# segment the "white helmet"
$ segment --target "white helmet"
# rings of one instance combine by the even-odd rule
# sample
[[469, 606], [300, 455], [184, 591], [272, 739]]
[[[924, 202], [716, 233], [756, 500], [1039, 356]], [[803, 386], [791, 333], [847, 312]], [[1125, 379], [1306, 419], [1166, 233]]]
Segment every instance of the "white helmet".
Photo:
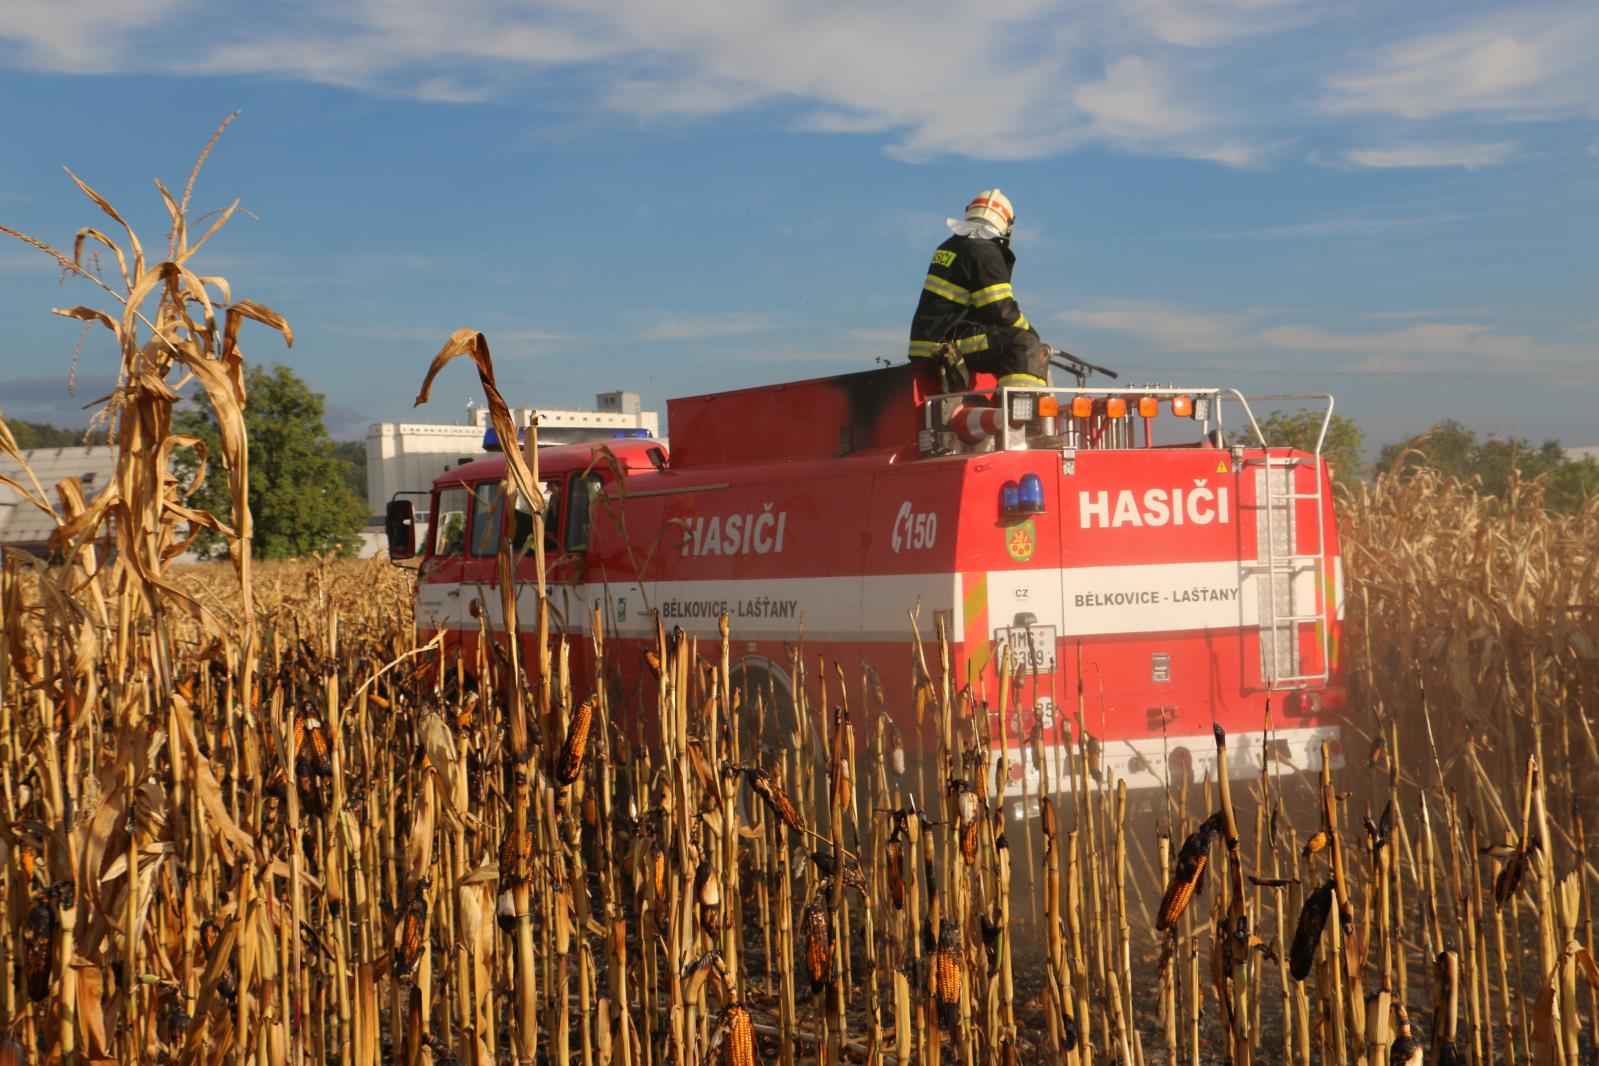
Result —
[[970, 221], [979, 221], [991, 226], [1003, 236], [1009, 236], [1014, 222], [1014, 212], [1010, 201], [998, 188], [982, 191], [966, 207], [965, 218]]

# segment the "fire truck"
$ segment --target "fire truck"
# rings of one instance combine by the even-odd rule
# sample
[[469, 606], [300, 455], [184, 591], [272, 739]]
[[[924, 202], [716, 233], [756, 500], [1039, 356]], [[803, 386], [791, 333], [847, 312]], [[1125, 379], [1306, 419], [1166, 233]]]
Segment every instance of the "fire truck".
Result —
[[[1323, 749], [1341, 766], [1338, 719], [1346, 697], [1340, 658], [1341, 562], [1327, 467], [1321, 455], [1269, 444], [1251, 402], [1322, 402], [1322, 437], [1332, 413], [1332, 397], [1246, 397], [1232, 388], [1114, 387], [1002, 388], [981, 374], [964, 391], [946, 392], [935, 369], [911, 364], [832, 377], [669, 400], [669, 442], [637, 439], [540, 448], [537, 468], [548, 498], [545, 553], [552, 627], [572, 636], [573, 677], [587, 677], [588, 630], [598, 606], [621, 692], [648, 692], [642, 650], [655, 644], [658, 623], [714, 643], [724, 611], [730, 620], [735, 682], [790, 699], [790, 651], [802, 645], [806, 664], [835, 663], [874, 695], [856, 716], [890, 715], [911, 751], [934, 746], [913, 719], [914, 643], [918, 631], [935, 674], [941, 628], [964, 706], [997, 715], [1002, 658], [1010, 665], [1010, 796], [1034, 795], [1042, 772], [1033, 749], [1043, 750], [1053, 788], [1070, 788], [1066, 753], [1082, 727], [1097, 742], [1105, 778], [1136, 788], [1165, 787], [1180, 771], [1196, 782], [1215, 772], [1214, 724], [1226, 729], [1233, 775], [1320, 769]], [[402, 497], [389, 504], [390, 557], [421, 559], [415, 623], [424, 639], [443, 634], [447, 653], [474, 664], [479, 633], [503, 630], [497, 555], [503, 536], [523, 552], [516, 577], [521, 638], [529, 642], [536, 598], [531, 514], [501, 505], [505, 456], [492, 451], [435, 479], [427, 504], [426, 544], [415, 543], [422, 516]]]

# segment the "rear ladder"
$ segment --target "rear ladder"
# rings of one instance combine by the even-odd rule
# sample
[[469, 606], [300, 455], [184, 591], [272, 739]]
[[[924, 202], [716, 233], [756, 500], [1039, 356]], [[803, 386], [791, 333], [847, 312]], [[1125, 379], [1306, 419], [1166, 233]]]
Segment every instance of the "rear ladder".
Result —
[[[1325, 523], [1329, 502], [1320, 466], [1321, 452], [1334, 405], [1330, 395], [1244, 397], [1235, 390], [1229, 390], [1242, 406], [1264, 454], [1245, 458], [1240, 447], [1233, 450], [1237, 469], [1253, 471], [1257, 514], [1257, 560], [1240, 563], [1240, 578], [1256, 577], [1262, 682], [1268, 690], [1313, 688], [1329, 681], [1333, 607], [1328, 592]], [[1327, 408], [1312, 456], [1273, 455], [1249, 405], [1249, 401], [1325, 400]], [[1314, 527], [1305, 551], [1300, 550], [1299, 505], [1304, 501], [1314, 503]], [[1301, 626], [1315, 625], [1316, 647], [1312, 654], [1301, 658]], [[1314, 488], [1310, 491], [1299, 490], [1299, 469], [1309, 467]]]

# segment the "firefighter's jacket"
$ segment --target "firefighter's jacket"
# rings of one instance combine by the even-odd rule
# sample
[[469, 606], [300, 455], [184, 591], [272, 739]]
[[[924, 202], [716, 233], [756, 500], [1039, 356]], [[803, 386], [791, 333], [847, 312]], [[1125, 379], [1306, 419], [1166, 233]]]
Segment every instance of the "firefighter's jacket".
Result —
[[963, 357], [989, 350], [991, 333], [1013, 328], [1026, 330], [1037, 335], [1014, 299], [1011, 279], [1015, 256], [1005, 242], [974, 237], [952, 236], [934, 251], [920, 300], [912, 321], [909, 354], [911, 358], [930, 358], [938, 346], [953, 340]]

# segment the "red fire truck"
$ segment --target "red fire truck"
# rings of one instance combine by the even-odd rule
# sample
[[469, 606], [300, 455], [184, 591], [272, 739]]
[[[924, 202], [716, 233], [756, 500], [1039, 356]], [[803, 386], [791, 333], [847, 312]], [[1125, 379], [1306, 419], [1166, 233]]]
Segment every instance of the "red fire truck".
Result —
[[[1215, 767], [1213, 724], [1226, 728], [1233, 774], [1319, 769], [1323, 742], [1336, 766], [1342, 762], [1337, 717], [1345, 699], [1339, 653], [1341, 563], [1326, 466], [1319, 453], [1267, 446], [1249, 401], [1321, 401], [1330, 420], [1332, 397], [1245, 397], [1230, 388], [1000, 388], [981, 374], [966, 392], [944, 393], [930, 367], [906, 366], [668, 401], [670, 440], [607, 441], [615, 461], [595, 462], [598, 443], [541, 448], [538, 467], [553, 506], [546, 526], [549, 596], [557, 623], [577, 637], [601, 606], [622, 691], [641, 691], [642, 655], [660, 623], [714, 641], [721, 613], [730, 615], [736, 679], [787, 692], [790, 648], [803, 637], [806, 664], [835, 663], [882, 695], [864, 714], [890, 713], [913, 751], [919, 734], [912, 717], [912, 616], [929, 646], [942, 619], [957, 677], [978, 706], [998, 707], [999, 658], [1008, 647], [1013, 669], [1011, 795], [1034, 791], [1040, 770], [1025, 739], [1038, 721], [1053, 783], [1060, 788], [1079, 707], [1108, 774], [1134, 788], [1164, 786], [1180, 766], [1200, 781]], [[501, 628], [496, 556], [502, 536], [525, 548], [530, 516], [500, 506], [505, 457], [495, 452], [442, 474], [432, 485], [426, 545], [414, 545], [413, 508], [402, 498], [390, 504], [391, 557], [421, 556], [416, 624], [427, 639], [444, 630], [449, 651], [475, 663], [478, 632]], [[521, 564], [518, 612], [527, 641], [535, 597], [532, 553]], [[574, 677], [586, 676], [586, 639], [572, 642]]]

